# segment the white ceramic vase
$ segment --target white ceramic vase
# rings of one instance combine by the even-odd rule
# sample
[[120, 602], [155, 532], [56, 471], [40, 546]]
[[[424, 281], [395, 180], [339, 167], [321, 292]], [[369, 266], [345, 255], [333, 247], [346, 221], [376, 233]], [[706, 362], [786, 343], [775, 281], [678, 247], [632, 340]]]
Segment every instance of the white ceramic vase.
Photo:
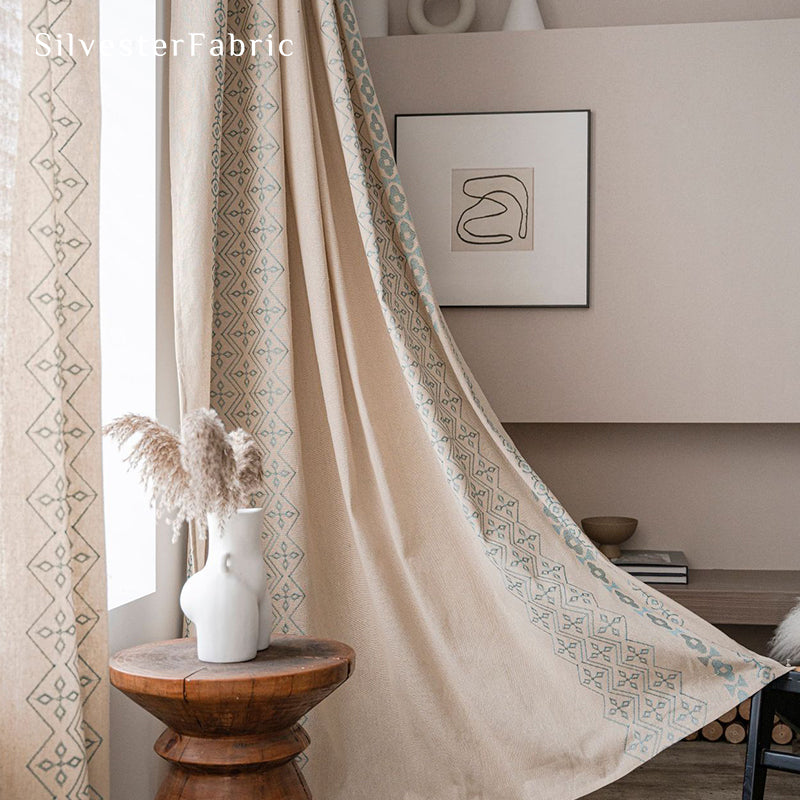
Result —
[[438, 25], [430, 22], [427, 17], [425, 9], [425, 0], [408, 0], [407, 13], [408, 19], [413, 31], [417, 34], [430, 34], [461, 33], [467, 31], [475, 16], [476, 10], [476, 0], [459, 0], [459, 7], [456, 17], [449, 23]]
[[184, 614], [196, 625], [198, 660], [216, 663], [230, 663], [250, 660], [269, 645], [273, 621], [271, 601], [266, 592], [267, 580], [261, 545], [261, 534], [264, 509], [241, 509], [223, 521], [215, 515], [208, 516], [208, 558], [204, 567], [186, 581], [180, 596], [180, 604]]
[[537, 0], [511, 0], [510, 5], [503, 26], [503, 31], [540, 30], [545, 28]]

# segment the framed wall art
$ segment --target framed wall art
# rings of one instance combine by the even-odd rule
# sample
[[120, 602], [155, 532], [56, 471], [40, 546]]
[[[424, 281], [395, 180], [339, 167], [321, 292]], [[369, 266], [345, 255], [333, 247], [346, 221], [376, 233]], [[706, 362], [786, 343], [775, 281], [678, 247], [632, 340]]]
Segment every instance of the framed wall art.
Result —
[[400, 115], [395, 118], [395, 146], [400, 172], [437, 299], [442, 306], [510, 306], [589, 307], [589, 246], [588, 237], [590, 114], [587, 110]]

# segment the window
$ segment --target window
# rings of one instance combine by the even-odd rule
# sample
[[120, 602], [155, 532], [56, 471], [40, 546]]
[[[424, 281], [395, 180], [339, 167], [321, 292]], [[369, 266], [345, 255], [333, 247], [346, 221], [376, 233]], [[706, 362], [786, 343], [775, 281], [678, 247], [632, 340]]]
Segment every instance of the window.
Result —
[[[100, 63], [102, 112], [100, 206], [100, 310], [102, 358], [102, 416], [104, 423], [128, 411], [155, 416], [156, 392], [156, 233], [155, 229], [156, 175], [156, 62], [151, 48], [156, 29], [156, 3], [125, 0], [100, 0]], [[127, 471], [116, 445], [106, 440], [103, 446], [103, 465], [109, 608], [114, 608], [156, 590], [156, 520], [135, 475]], [[151, 46], [138, 48], [139, 40]]]

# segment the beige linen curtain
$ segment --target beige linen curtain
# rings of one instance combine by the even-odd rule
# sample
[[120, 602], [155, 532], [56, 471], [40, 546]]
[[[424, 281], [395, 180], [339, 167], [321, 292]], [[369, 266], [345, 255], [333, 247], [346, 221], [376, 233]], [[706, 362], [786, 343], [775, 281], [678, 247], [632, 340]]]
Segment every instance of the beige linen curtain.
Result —
[[731, 707], [782, 672], [782, 666], [746, 651], [712, 626], [613, 566], [598, 553], [509, 441], [463, 362], [434, 301], [349, 0], [173, 0], [173, 38], [198, 30], [245, 40], [292, 39], [293, 55], [271, 59], [261, 48], [240, 57], [182, 54], [171, 60], [172, 193], [183, 217], [175, 231], [178, 350], [186, 396], [209, 397], [227, 424], [249, 428], [263, 445], [268, 477], [264, 547], [278, 631], [336, 637], [354, 646], [358, 664], [353, 678], [310, 715], [312, 742], [306, 773], [313, 791], [330, 800], [571, 800], [617, 778]]
[[0, 304], [2, 383], [0, 414], [0, 710], [0, 797], [4, 800], [95, 800], [108, 797], [108, 709], [105, 570], [101, 496], [99, 338], [97, 303], [97, 252], [99, 116], [98, 57], [35, 54], [37, 35], [73, 34], [88, 41], [97, 38], [97, 2], [6, 0], [0, 10], [0, 91], [4, 110], [0, 122]]

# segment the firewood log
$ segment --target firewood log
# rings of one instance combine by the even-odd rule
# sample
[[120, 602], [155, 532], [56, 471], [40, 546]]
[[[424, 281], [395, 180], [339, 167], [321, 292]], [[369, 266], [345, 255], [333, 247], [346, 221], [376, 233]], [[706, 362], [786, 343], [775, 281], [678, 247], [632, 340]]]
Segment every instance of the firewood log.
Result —
[[778, 723], [773, 727], [772, 736], [772, 740], [775, 744], [784, 745], [788, 744], [792, 741], [793, 733], [791, 728], [787, 725], [783, 723]]
[[733, 722], [726, 726], [724, 732], [724, 737], [729, 743], [738, 744], [744, 741], [746, 737], [746, 731], [744, 726], [737, 722]]
[[702, 734], [705, 739], [709, 741], [718, 741], [723, 735], [723, 727], [718, 721], [713, 721], [702, 728]]
[[752, 699], [748, 698], [739, 705], [738, 710], [739, 714], [744, 720], [749, 721], [750, 718], [751, 700]]

